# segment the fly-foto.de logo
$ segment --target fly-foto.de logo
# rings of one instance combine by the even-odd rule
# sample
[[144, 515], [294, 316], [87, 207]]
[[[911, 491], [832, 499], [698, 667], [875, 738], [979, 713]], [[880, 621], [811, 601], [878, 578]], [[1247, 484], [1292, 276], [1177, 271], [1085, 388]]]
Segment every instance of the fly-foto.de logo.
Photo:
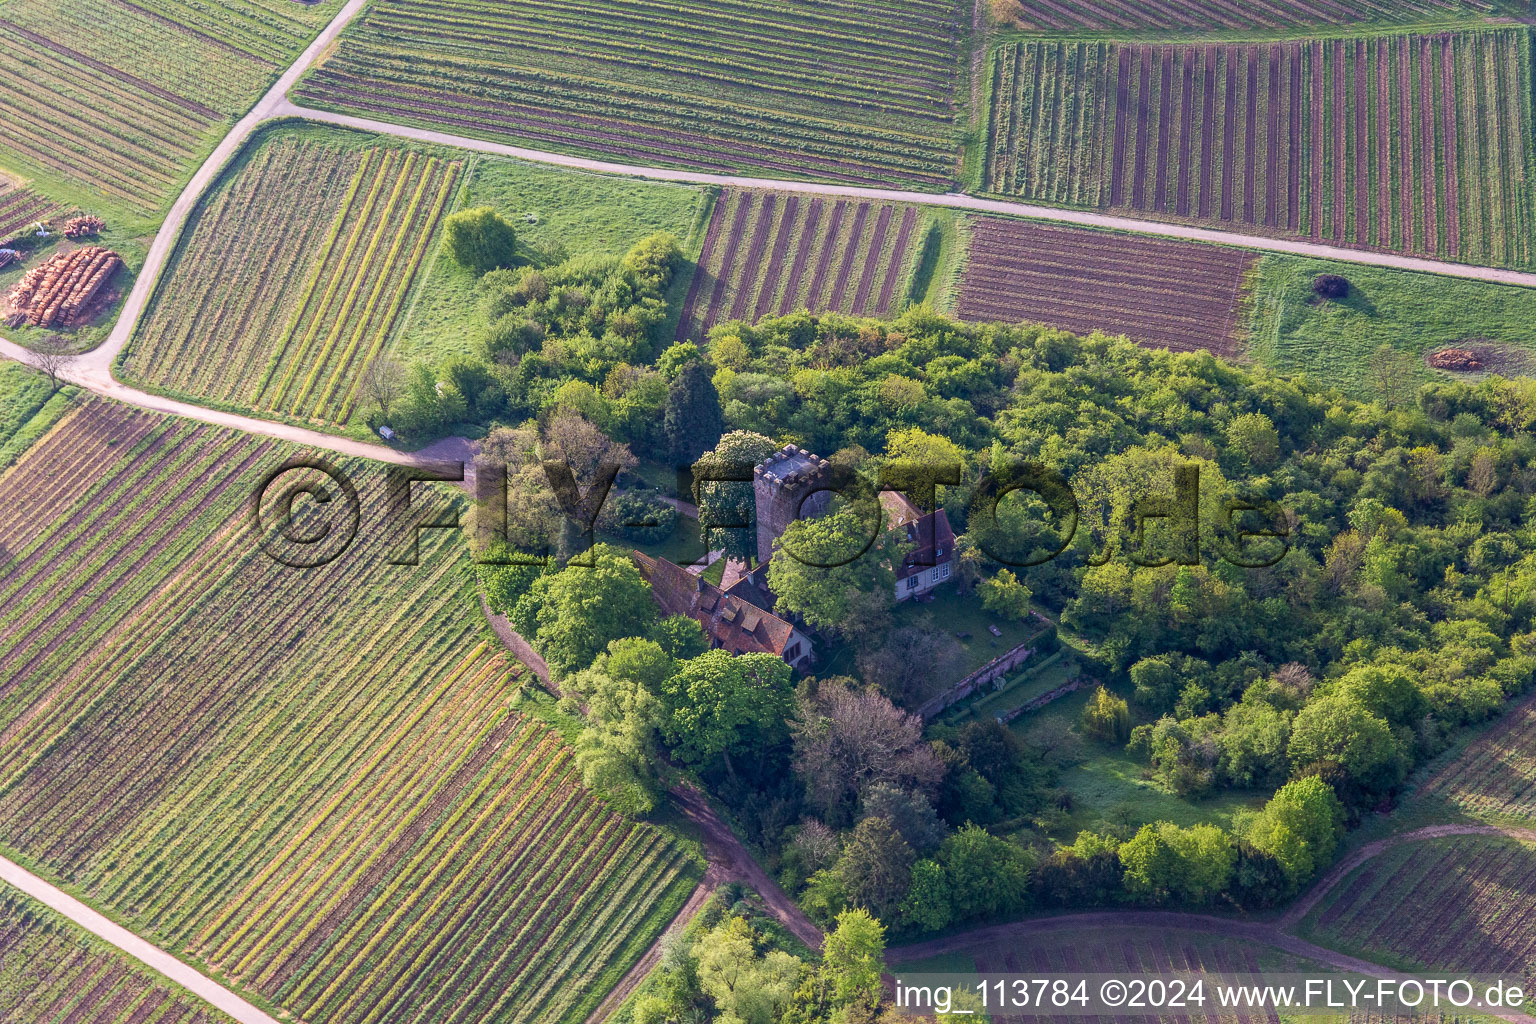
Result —
[[[1293, 519], [1274, 501], [1203, 491], [1199, 464], [1173, 465], [1164, 480], [1147, 479], [1144, 492], [1083, 503], [1066, 476], [1038, 462], [1020, 461], [994, 466], [966, 481], [958, 464], [892, 461], [870, 472], [814, 460], [807, 471], [781, 476], [759, 465], [707, 463], [677, 469], [679, 504], [697, 511], [696, 525], [679, 531], [696, 544], [698, 561], [735, 538], [748, 546], [773, 521], [772, 551], [813, 567], [832, 569], [864, 557], [891, 526], [888, 496], [895, 495], [921, 513], [955, 509], [971, 547], [993, 563], [1019, 568], [1040, 565], [1067, 554], [1097, 566], [1119, 557], [1139, 566], [1196, 565], [1213, 558], [1247, 569], [1275, 565], [1289, 550]], [[377, 531], [389, 563], [416, 566], [424, 530], [468, 530], [477, 561], [500, 564], [542, 564], [553, 558], [577, 566], [597, 539], [599, 517], [621, 489], [619, 464], [601, 464], [583, 481], [566, 462], [544, 461], [536, 474], [556, 514], [538, 537], [512, 526], [528, 497], [509, 494], [509, 466], [487, 460], [346, 468], [322, 457], [290, 459], [264, 475], [249, 500], [249, 517], [260, 545], [273, 559], [295, 568], [317, 568], [338, 559], [366, 532]], [[834, 552], [807, 549], [784, 531], [785, 523], [825, 516], [839, 510], [847, 535]], [[934, 547], [922, 530], [948, 529], [948, 518], [918, 515], [907, 532], [920, 551]], [[710, 500], [734, 488], [748, 493], [749, 501]], [[619, 527], [648, 527], [654, 522], [625, 522]]]

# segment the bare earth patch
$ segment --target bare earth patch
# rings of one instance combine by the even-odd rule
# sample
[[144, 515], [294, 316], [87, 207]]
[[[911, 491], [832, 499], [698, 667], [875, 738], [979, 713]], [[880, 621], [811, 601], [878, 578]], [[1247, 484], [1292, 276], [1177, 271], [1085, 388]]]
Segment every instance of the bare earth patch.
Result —
[[1472, 338], [1456, 341], [1443, 348], [1426, 353], [1425, 361], [1430, 368], [1461, 375], [1480, 374], [1495, 374], [1507, 377], [1525, 376], [1536, 374], [1536, 358], [1529, 350], [1510, 344], [1483, 338]]

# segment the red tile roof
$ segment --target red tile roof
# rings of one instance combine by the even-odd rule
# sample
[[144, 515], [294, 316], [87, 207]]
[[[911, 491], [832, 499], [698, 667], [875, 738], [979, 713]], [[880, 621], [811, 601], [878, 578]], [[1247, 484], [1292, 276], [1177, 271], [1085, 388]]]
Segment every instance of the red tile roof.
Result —
[[764, 652], [783, 657], [794, 633], [793, 625], [771, 612], [724, 591], [666, 559], [652, 558], [634, 550], [631, 556], [651, 585], [653, 598], [664, 616], [685, 615], [698, 621], [713, 642], [733, 654]]
[[915, 547], [894, 574], [899, 581], [951, 560], [955, 549], [955, 536], [946, 515], [942, 508], [904, 524], [899, 522], [894, 525], [904, 525], [907, 538]]

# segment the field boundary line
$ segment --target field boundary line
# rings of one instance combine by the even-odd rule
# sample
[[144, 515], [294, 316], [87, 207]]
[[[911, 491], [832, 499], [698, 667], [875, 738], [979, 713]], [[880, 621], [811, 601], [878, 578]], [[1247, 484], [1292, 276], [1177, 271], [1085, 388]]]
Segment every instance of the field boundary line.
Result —
[[1536, 828], [1524, 828], [1486, 824], [1449, 824], [1428, 826], [1380, 839], [1360, 847], [1337, 864], [1294, 903], [1275, 924], [1282, 929], [1294, 928], [1351, 872], [1390, 849], [1406, 843], [1461, 836], [1497, 836], [1527, 842], [1536, 842]]
[[237, 153], [259, 124], [272, 116], [275, 108], [284, 103], [287, 92], [333, 43], [342, 30], [365, 6], [367, 0], [349, 0], [219, 143], [191, 178], [171, 207], [155, 236], [109, 336], [102, 345], [79, 358], [81, 369], [90, 375], [111, 379], [111, 364], [131, 337], [177, 241], [193, 210], [224, 168]]
[[0, 857], [0, 879], [146, 966], [202, 999], [241, 1024], [280, 1024], [276, 1019], [191, 967], [107, 918], [58, 888], [7, 859]]
[[1095, 212], [978, 197], [954, 192], [940, 193], [727, 175], [617, 163], [541, 151], [299, 106], [285, 100], [275, 105], [272, 116], [298, 118], [428, 143], [581, 170], [662, 181], [831, 196], [942, 207], [1188, 240], [1220, 245], [1536, 288], [1536, 273], [1350, 248], [1296, 239], [1261, 236]]

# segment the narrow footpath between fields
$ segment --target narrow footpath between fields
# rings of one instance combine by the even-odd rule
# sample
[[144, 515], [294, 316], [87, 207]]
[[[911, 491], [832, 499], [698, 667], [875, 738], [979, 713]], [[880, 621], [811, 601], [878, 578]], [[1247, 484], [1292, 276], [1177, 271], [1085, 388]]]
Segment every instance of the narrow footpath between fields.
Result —
[[277, 1020], [214, 981], [108, 919], [50, 883], [8, 860], [0, 858], [0, 880], [18, 889], [97, 937], [109, 943], [139, 962], [186, 989], [242, 1024], [280, 1024]]

